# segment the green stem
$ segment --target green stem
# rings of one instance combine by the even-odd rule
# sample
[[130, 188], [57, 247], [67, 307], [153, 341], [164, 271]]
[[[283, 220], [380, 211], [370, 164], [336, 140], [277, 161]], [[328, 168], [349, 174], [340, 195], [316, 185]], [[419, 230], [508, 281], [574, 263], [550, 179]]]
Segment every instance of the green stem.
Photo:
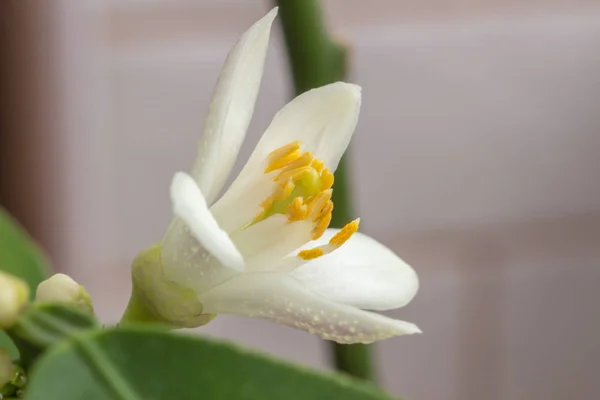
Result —
[[[318, 0], [276, 0], [279, 10], [279, 14], [287, 47], [296, 95], [300, 94], [308, 90], [345, 79], [347, 71], [347, 48], [332, 40], [328, 34], [320, 5]], [[356, 377], [368, 380], [374, 380], [375, 376], [371, 359], [371, 347], [364, 345], [342, 345], [331, 342], [332, 357], [336, 368]], [[349, 194], [347, 171], [347, 156], [345, 156], [336, 170], [333, 199], [335, 206], [331, 226], [340, 227], [353, 218]]]
[[132, 294], [130, 300], [126, 309], [121, 319], [120, 324], [126, 324], [142, 322], [146, 322], [155, 323], [160, 322], [154, 314], [147, 308], [146, 304], [142, 301], [138, 292], [135, 287], [132, 290]]

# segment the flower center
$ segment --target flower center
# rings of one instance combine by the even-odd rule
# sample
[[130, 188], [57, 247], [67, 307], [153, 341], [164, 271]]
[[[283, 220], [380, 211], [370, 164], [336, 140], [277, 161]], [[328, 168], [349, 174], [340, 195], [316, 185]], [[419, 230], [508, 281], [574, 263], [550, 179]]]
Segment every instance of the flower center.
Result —
[[[262, 211], [252, 223], [256, 223], [275, 214], [283, 214], [287, 216], [289, 222], [307, 220], [313, 222], [314, 227], [311, 233], [312, 241], [320, 238], [328, 227], [331, 221], [333, 206], [331, 199], [334, 176], [328, 168], [324, 168], [324, 162], [313, 156], [311, 152], [301, 152], [300, 147], [300, 141], [295, 141], [272, 151], [267, 158], [267, 166], [264, 171], [265, 175], [277, 171], [273, 179], [276, 184], [272, 195], [261, 203]], [[325, 245], [309, 250], [299, 251], [298, 256], [304, 259], [312, 259], [328, 253], [339, 247], [344, 243], [357, 231], [359, 220], [355, 220], [347, 225]]]
[[311, 152], [300, 152], [300, 141], [295, 141], [272, 151], [267, 158], [267, 166], [264, 174], [275, 172], [273, 179], [275, 188], [272, 194], [261, 204], [263, 211], [255, 218], [254, 224], [275, 214], [285, 214], [290, 222], [304, 220], [309, 220], [315, 223], [312, 233], [312, 239], [318, 239], [326, 230], [331, 220], [331, 213], [333, 209], [331, 198], [334, 177], [328, 168], [324, 168], [324, 163], [313, 156]]

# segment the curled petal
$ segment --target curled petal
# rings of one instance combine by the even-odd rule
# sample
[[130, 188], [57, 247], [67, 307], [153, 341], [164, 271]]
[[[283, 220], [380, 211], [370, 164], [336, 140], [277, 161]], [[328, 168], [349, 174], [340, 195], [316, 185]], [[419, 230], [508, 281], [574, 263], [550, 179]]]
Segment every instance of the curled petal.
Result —
[[[312, 260], [302, 265], [293, 271], [292, 275], [312, 291], [331, 300], [364, 309], [375, 310], [388, 310], [404, 306], [410, 302], [417, 292], [419, 285], [418, 277], [413, 269], [389, 249], [375, 240], [366, 235], [356, 232], [344, 245], [330, 254]], [[329, 228], [319, 241], [310, 243], [308, 247], [328, 242], [339, 230]]]
[[[179, 247], [183, 244], [189, 244], [189, 237], [193, 236], [199, 244], [195, 249], [187, 249], [192, 257], [194, 252], [207, 252], [209, 256], [215, 259], [224, 266], [241, 272], [244, 264], [242, 256], [227, 234], [219, 226], [208, 209], [206, 202], [198, 186], [190, 176], [182, 172], [175, 174], [171, 188], [171, 196], [174, 213], [186, 226], [175, 220], [163, 241], [163, 248], [165, 252], [180, 251]], [[188, 257], [182, 251], [181, 257]], [[182, 265], [186, 263], [175, 263]]]
[[205, 313], [219, 313], [262, 318], [317, 334], [323, 338], [341, 343], [368, 343], [398, 335], [419, 333], [420, 331], [414, 324], [389, 318], [375, 313], [331, 301], [308, 290], [298, 281], [288, 275], [270, 272], [256, 272], [241, 275], [216, 287], [200, 296], [199, 300], [203, 304]]

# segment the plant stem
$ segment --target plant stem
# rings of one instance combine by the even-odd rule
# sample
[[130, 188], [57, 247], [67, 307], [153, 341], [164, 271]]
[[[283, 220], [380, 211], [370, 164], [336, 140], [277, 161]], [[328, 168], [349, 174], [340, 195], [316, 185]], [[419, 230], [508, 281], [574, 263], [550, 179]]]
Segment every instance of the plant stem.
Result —
[[[329, 37], [320, 5], [318, 0], [276, 0], [279, 10], [279, 14], [287, 47], [296, 96], [308, 90], [344, 79], [347, 73], [347, 48], [334, 41]], [[375, 376], [371, 359], [371, 347], [359, 344], [353, 345], [342, 345], [331, 342], [331, 350], [336, 369], [365, 380], [374, 380]], [[336, 171], [333, 198], [335, 206], [331, 226], [340, 227], [353, 218], [348, 186], [347, 156], [344, 155]]]
[[139, 294], [135, 287], [132, 290], [132, 294], [130, 300], [126, 309], [121, 319], [120, 324], [126, 324], [138, 322], [146, 322], [157, 323], [161, 321], [149, 310], [141, 299]]

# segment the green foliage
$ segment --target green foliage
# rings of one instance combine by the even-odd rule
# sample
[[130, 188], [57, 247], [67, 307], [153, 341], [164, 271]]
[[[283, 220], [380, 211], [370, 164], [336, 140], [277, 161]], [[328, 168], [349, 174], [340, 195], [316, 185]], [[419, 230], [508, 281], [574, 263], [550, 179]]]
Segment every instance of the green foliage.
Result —
[[[47, 258], [38, 246], [23, 229], [18, 222], [7, 213], [4, 209], [0, 207], [0, 270], [7, 272], [26, 281], [30, 288], [31, 296], [34, 296], [37, 285], [47, 277], [48, 267], [49, 264]], [[0, 347], [7, 349], [13, 358], [18, 358], [18, 352], [11, 340], [4, 332], [0, 331]]]
[[43, 350], [69, 337], [82, 330], [93, 329], [98, 327], [97, 323], [92, 315], [72, 306], [61, 304], [36, 304], [28, 309], [19, 319], [19, 320], [8, 332], [19, 350], [21, 357], [20, 362], [25, 366], [29, 366]]
[[372, 386], [337, 375], [322, 375], [250, 352], [228, 344], [186, 335], [175, 334], [147, 327], [128, 326], [117, 329], [90, 332], [78, 335], [52, 348], [34, 367], [25, 394], [27, 400], [61, 400], [69, 398], [84, 398], [90, 400], [122, 399], [127, 400], [142, 399], [146, 400], [161, 399], [201, 399], [222, 400], [307, 399], [347, 400], [360, 399], [382, 400], [391, 398]]
[[49, 264], [45, 255], [39, 247], [24, 230], [17, 221], [8, 214], [4, 209], [0, 208], [0, 270], [7, 272], [22, 279], [27, 282], [31, 290], [31, 295], [35, 295], [35, 290], [38, 284], [44, 280], [47, 276]]
[[16, 347], [10, 338], [4, 331], [0, 331], [0, 348], [2, 348], [8, 350], [9, 354], [10, 354], [12, 359], [16, 359], [19, 357], [19, 353]]

